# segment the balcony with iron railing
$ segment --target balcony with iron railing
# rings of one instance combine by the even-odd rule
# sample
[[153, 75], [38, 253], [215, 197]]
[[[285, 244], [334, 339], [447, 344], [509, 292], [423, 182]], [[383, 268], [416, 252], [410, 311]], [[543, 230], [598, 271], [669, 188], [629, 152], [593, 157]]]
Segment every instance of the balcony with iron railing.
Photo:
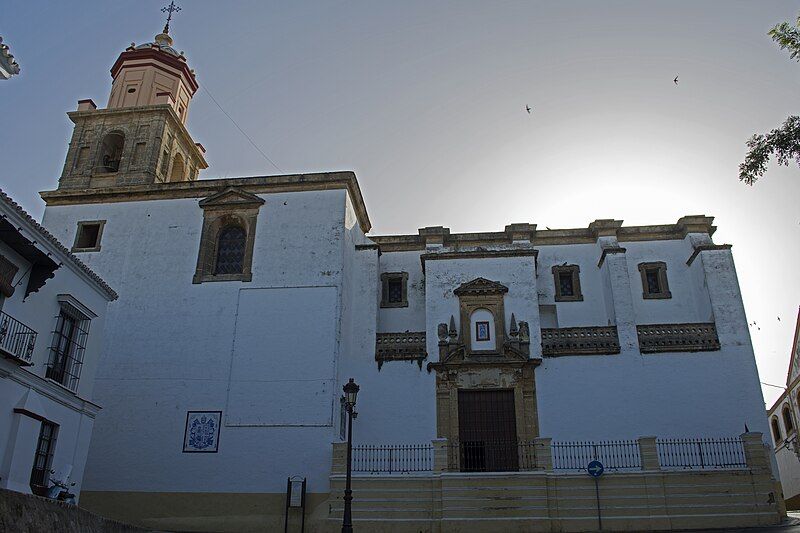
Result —
[[28, 366], [32, 364], [32, 357], [37, 336], [37, 332], [6, 313], [0, 311], [0, 355], [10, 358], [23, 365]]
[[565, 355], [589, 355], [616, 354], [620, 352], [620, 346], [616, 326], [590, 326], [586, 327], [548, 328], [541, 329], [542, 339], [542, 356], [553, 357]]

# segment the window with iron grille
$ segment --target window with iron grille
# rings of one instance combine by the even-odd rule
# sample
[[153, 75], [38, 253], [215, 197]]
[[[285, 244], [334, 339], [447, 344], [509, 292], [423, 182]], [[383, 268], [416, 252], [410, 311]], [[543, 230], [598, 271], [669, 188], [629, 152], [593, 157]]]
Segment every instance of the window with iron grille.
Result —
[[662, 262], [651, 262], [649, 263], [640, 263], [638, 266], [641, 276], [643, 291], [643, 298], [648, 299], [666, 299], [671, 298], [671, 293], [669, 290], [666, 271], [667, 270], [666, 263]]
[[76, 307], [66, 302], [61, 302], [61, 309], [56, 322], [46, 373], [46, 377], [55, 381], [73, 391], [76, 390], [80, 376], [89, 329], [90, 319]]
[[47, 421], [42, 421], [31, 473], [30, 482], [30, 487], [35, 494], [41, 495], [45, 495], [49, 484], [49, 473], [51, 468], [58, 430], [58, 425]]
[[557, 265], [552, 267], [552, 272], [554, 276], [555, 294], [555, 301], [583, 301], [579, 276], [580, 270], [579, 265], [564, 265]]
[[242, 227], [235, 225], [230, 225], [221, 229], [218, 237], [217, 248], [217, 253], [214, 274], [241, 274], [243, 271], [246, 240], [246, 232]]
[[408, 273], [404, 272], [397, 272], [395, 273], [385, 273], [381, 274], [382, 288], [381, 307], [408, 307], [407, 292], [407, 287]]

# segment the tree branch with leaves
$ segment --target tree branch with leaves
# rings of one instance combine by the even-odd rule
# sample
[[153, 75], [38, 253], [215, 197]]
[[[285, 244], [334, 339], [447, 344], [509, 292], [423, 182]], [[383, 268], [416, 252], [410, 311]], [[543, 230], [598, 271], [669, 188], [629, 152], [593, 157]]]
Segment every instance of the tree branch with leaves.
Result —
[[[753, 135], [747, 142], [748, 151], [744, 161], [739, 167], [739, 179], [749, 185], [753, 185], [766, 171], [770, 157], [774, 156], [778, 163], [787, 167], [792, 159], [800, 166], [800, 116], [789, 116], [781, 126], [764, 135], [760, 134]], [[800, 62], [800, 15], [794, 25], [786, 22], [779, 23], [769, 31], [768, 35], [780, 45], [781, 49], [789, 50], [791, 59]]]

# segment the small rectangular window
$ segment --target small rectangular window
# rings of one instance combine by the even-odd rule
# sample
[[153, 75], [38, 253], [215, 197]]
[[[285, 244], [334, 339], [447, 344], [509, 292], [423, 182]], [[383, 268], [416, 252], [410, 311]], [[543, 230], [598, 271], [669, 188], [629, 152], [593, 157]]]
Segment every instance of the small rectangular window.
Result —
[[77, 389], [83, 362], [84, 353], [88, 337], [90, 318], [75, 306], [66, 301], [60, 301], [61, 309], [56, 322], [49, 358], [46, 369], [45, 376], [73, 391]]
[[385, 273], [381, 274], [382, 290], [381, 303], [381, 307], [387, 308], [396, 307], [408, 307], [407, 292], [407, 287], [408, 273], [404, 272], [398, 272], [396, 273]]
[[564, 264], [551, 267], [554, 276], [555, 292], [555, 301], [583, 301], [579, 275], [580, 269], [578, 265], [571, 265]]
[[33, 467], [31, 473], [30, 482], [30, 486], [33, 493], [41, 496], [45, 495], [50, 484], [50, 474], [58, 430], [57, 425], [47, 421], [42, 421], [34, 457]]
[[649, 263], [640, 263], [638, 266], [641, 276], [643, 291], [643, 298], [648, 299], [666, 299], [671, 298], [671, 293], [668, 286], [666, 262], [651, 262]]
[[560, 295], [565, 296], [573, 296], [574, 292], [573, 281], [571, 272], [560, 272], [559, 275]]
[[402, 291], [403, 283], [401, 278], [393, 278], [388, 281], [388, 303], [399, 303], [403, 301], [402, 295]]
[[102, 234], [105, 222], [103, 219], [99, 221], [80, 221], [77, 228], [75, 240], [72, 249], [73, 252], [80, 252], [99, 251]]

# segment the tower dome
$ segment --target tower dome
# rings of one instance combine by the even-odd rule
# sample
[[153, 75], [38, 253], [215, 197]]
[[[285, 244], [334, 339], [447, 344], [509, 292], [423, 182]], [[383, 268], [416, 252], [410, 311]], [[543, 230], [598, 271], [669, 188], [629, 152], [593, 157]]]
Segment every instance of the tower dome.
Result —
[[133, 43], [119, 56], [110, 71], [113, 79], [111, 92], [108, 103], [108, 109], [164, 104], [170, 104], [182, 122], [186, 122], [190, 101], [199, 87], [193, 70], [189, 68], [185, 55], [173, 48], [173, 41], [166, 26], [163, 32], [156, 35], [154, 40], [137, 46]]

